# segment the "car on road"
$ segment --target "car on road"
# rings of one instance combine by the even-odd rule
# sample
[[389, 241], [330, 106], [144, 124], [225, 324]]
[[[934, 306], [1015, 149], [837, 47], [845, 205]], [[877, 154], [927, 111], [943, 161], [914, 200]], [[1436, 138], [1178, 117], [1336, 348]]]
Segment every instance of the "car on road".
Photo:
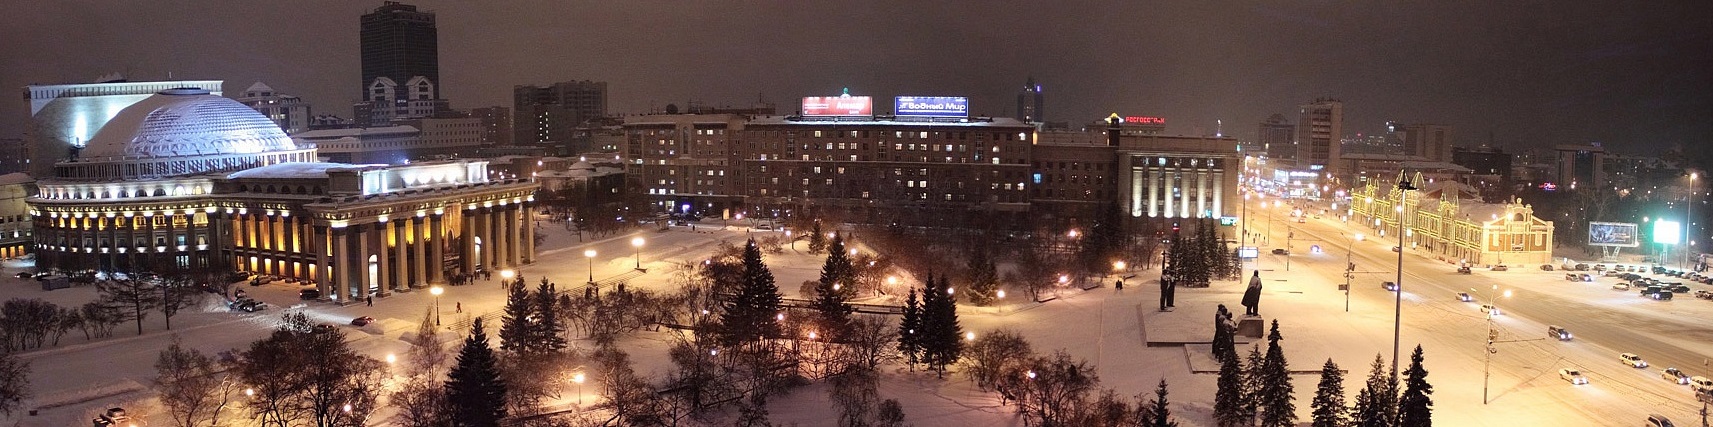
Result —
[[1579, 280], [1585, 282], [1593, 282], [1595, 277], [1587, 273], [1583, 273], [1578, 276]]
[[267, 304], [247, 297], [242, 297], [229, 303], [229, 309], [237, 311], [254, 312], [265, 310], [267, 308]]
[[1460, 302], [1473, 302], [1473, 297], [1469, 293], [1463, 292], [1458, 292], [1457, 297]]
[[1574, 270], [1579, 271], [1588, 271], [1591, 267], [1587, 264], [1583, 263], [1579, 263], [1574, 266]]
[[1701, 299], [1713, 299], [1713, 291], [1701, 290], [1697, 290], [1693, 292], [1695, 297]]
[[1547, 333], [1548, 337], [1562, 341], [1568, 341], [1573, 339], [1573, 334], [1569, 331], [1557, 325], [1549, 325]]
[[1554, 271], [1554, 267], [1552, 265], [1548, 264], [1545, 264], [1541, 265], [1540, 269], [1544, 271]]
[[1284, 248], [1275, 248], [1270, 252], [1274, 255], [1289, 255], [1289, 250]]
[[1395, 292], [1399, 290], [1398, 286], [1395, 282], [1389, 281], [1382, 282], [1382, 286], [1385, 290]]
[[375, 318], [368, 316], [361, 316], [353, 319], [350, 323], [351, 325], [360, 327], [365, 326], [370, 323], [374, 322]]
[[1650, 414], [1648, 417], [1648, 427], [1675, 427], [1675, 425], [1665, 416], [1658, 414]]
[[1707, 377], [1699, 376], [1695, 376], [1690, 379], [1689, 383], [1691, 390], [1698, 394], [1706, 394], [1711, 390], [1713, 390], [1713, 380], [1708, 379]]
[[1501, 310], [1491, 304], [1483, 304], [1481, 307], [1481, 311], [1484, 313], [1489, 313], [1494, 316], [1498, 316], [1503, 314]]
[[1598, 272], [1599, 271], [1604, 271], [1608, 268], [1603, 264], [1597, 264], [1593, 266], [1593, 270]]
[[1635, 368], [1645, 368], [1650, 365], [1638, 355], [1631, 353], [1623, 353], [1619, 355], [1620, 362]]
[[1568, 381], [1574, 385], [1584, 385], [1589, 383], [1586, 377], [1581, 374], [1579, 370], [1568, 368], [1563, 368], [1559, 370], [1559, 376], [1563, 379]]
[[1675, 367], [1669, 367], [1662, 370], [1661, 373], [1662, 378], [1680, 385], [1685, 385], [1690, 384], [1691, 377]]
[[1393, 246], [1391, 249], [1392, 252], [1401, 252], [1401, 250], [1399, 246]]
[[299, 291], [300, 299], [305, 300], [318, 300], [321, 296], [321, 292], [316, 289], [303, 289]]
[[1673, 293], [1662, 288], [1648, 295], [1653, 299], [1661, 301], [1668, 301], [1673, 299]]
[[1577, 273], [1566, 273], [1564, 277], [1566, 281], [1579, 281], [1579, 277]]
[[1462, 274], [1472, 274], [1472, 269], [1468, 266], [1461, 266], [1457, 269], [1457, 273]]
[[1627, 283], [1620, 282], [1612, 285], [1612, 289], [1621, 291], [1625, 291], [1630, 290], [1631, 286]]
[[753, 227], [753, 230], [762, 231], [768, 231], [773, 230], [773, 226], [769, 224], [758, 224]]
[[1506, 265], [1502, 264], [1497, 264], [1499, 265], [1495, 265], [1489, 270], [1494, 271], [1508, 271], [1508, 267]]
[[1297, 223], [1306, 223], [1306, 219], [1302, 217], [1298, 217], [1297, 219]]
[[1689, 286], [1679, 283], [1672, 283], [1668, 284], [1664, 284], [1665, 288], [1670, 290], [1670, 292], [1677, 293], [1687, 293], [1692, 290]]

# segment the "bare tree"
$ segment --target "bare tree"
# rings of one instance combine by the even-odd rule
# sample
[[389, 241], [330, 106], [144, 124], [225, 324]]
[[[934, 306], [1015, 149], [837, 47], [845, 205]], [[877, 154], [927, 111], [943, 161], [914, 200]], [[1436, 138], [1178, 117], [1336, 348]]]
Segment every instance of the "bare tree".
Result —
[[897, 354], [892, 348], [897, 336], [897, 329], [885, 316], [861, 315], [853, 318], [845, 346], [850, 358], [849, 364], [865, 367], [869, 369], [877, 369], [880, 364], [895, 358]]
[[33, 298], [28, 299], [14, 298], [0, 304], [0, 336], [4, 337], [4, 349], [11, 351], [23, 350], [41, 347], [45, 342], [46, 337], [57, 325], [58, 307], [44, 300]]
[[91, 301], [80, 307], [79, 314], [81, 320], [78, 324], [87, 339], [110, 337], [116, 325], [124, 321], [123, 316], [119, 309], [99, 301]]
[[142, 323], [148, 312], [160, 305], [160, 292], [155, 285], [143, 280], [127, 279], [125, 280], [110, 280], [97, 283], [97, 289], [101, 295], [101, 299], [105, 304], [118, 310], [122, 320], [133, 320], [136, 325], [138, 335], [142, 335]]
[[620, 425], [651, 425], [660, 423], [657, 402], [646, 379], [636, 374], [626, 353], [609, 345], [603, 345], [590, 355], [597, 368], [597, 376], [601, 381], [602, 387], [600, 392], [608, 407], [614, 412], [614, 420]]
[[217, 395], [225, 381], [214, 359], [194, 349], [183, 346], [176, 336], [167, 348], [160, 352], [155, 365], [157, 375], [153, 382], [159, 394], [162, 405], [166, 407], [175, 425], [186, 427], [196, 427], [202, 420], [218, 416], [210, 413], [219, 411], [225, 398]]
[[29, 386], [29, 363], [21, 360], [14, 354], [7, 353], [0, 356], [0, 414], [9, 415], [21, 408], [21, 402], [26, 398], [30, 397]]
[[869, 426], [875, 420], [879, 398], [877, 387], [879, 373], [864, 366], [853, 366], [842, 373], [829, 378], [829, 396], [839, 413], [839, 425], [846, 427], [862, 427]]
[[189, 279], [184, 277], [174, 277], [161, 280], [157, 287], [159, 289], [158, 306], [165, 320], [166, 329], [172, 329], [171, 320], [178, 312], [199, 302], [204, 295], [201, 290], [192, 286]]
[[357, 353], [348, 346], [341, 332], [331, 327], [313, 324], [303, 313], [285, 314], [285, 322], [267, 338], [252, 343], [235, 370], [240, 379], [253, 391], [252, 410], [256, 412], [263, 426], [285, 426], [299, 424], [303, 418], [309, 418], [314, 426], [329, 427], [362, 423], [374, 409], [387, 369], [382, 362]]
[[986, 390], [996, 387], [1002, 373], [1013, 367], [1026, 362], [1034, 355], [1031, 345], [1015, 331], [1003, 329], [982, 335], [972, 342], [964, 351], [962, 362], [966, 367], [964, 371], [970, 375], [981, 389]]
[[426, 427], [443, 425], [445, 421], [445, 397], [441, 379], [448, 355], [434, 325], [432, 309], [427, 309], [416, 333], [405, 340], [412, 345], [407, 354], [405, 381], [390, 395], [390, 403], [399, 409], [400, 424], [409, 427]]

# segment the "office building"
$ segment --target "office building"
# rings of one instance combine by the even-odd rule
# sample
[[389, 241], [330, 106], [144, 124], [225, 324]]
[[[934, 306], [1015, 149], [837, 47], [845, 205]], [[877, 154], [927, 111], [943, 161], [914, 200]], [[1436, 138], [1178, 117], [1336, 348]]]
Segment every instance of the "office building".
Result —
[[289, 135], [309, 130], [311, 123], [311, 105], [296, 96], [278, 93], [272, 88], [261, 82], [256, 82], [244, 91], [237, 101], [256, 110], [276, 123]]
[[1423, 158], [1431, 161], [1446, 162], [1451, 161], [1452, 149], [1451, 127], [1447, 125], [1433, 124], [1413, 124], [1394, 122], [1387, 122], [1387, 138], [1390, 145], [1401, 146], [1403, 150], [1401, 154]]
[[44, 271], [181, 273], [206, 281], [236, 270], [281, 276], [314, 284], [324, 298], [351, 303], [370, 295], [385, 296], [396, 290], [445, 283], [451, 276], [486, 269], [510, 268], [533, 261], [533, 221], [527, 219], [536, 185], [526, 179], [492, 178], [485, 161], [467, 160], [416, 163], [406, 166], [362, 165], [316, 162], [316, 149], [301, 147], [264, 116], [237, 102], [195, 89], [172, 89], [146, 98], [120, 110], [93, 136], [80, 158], [55, 163], [53, 176], [39, 180], [36, 195], [29, 198], [38, 268]]
[[487, 146], [506, 146], [513, 145], [513, 116], [511, 108], [500, 106], [473, 108], [470, 113], [471, 117], [479, 118], [482, 126], [482, 145]]
[[1041, 123], [1046, 121], [1044, 117], [1044, 98], [1041, 85], [1036, 82], [1033, 77], [1029, 77], [1017, 98], [1016, 120], [1026, 123]]
[[359, 127], [313, 130], [293, 135], [293, 139], [301, 145], [315, 147], [323, 160], [332, 162], [366, 164], [406, 164], [417, 161], [471, 157], [483, 146], [482, 139], [483, 125], [480, 118], [430, 118], [402, 120], [391, 126]]
[[1266, 156], [1277, 161], [1291, 161], [1295, 159], [1296, 152], [1295, 139], [1296, 128], [1281, 114], [1273, 114], [1267, 120], [1260, 123], [1257, 142], [1261, 145]]
[[1554, 147], [1555, 161], [1555, 179], [1558, 186], [1569, 189], [1584, 188], [1603, 188], [1607, 185], [1605, 160], [1608, 154], [1598, 142], [1587, 145], [1560, 145]]
[[561, 147], [558, 151], [573, 152], [568, 145], [577, 135], [577, 129], [584, 126], [587, 122], [605, 117], [607, 113], [607, 83], [585, 80], [560, 82], [545, 86], [523, 85], [514, 86], [514, 132], [513, 143], [519, 145]]
[[1295, 162], [1298, 169], [1330, 173], [1336, 178], [1345, 178], [1337, 169], [1336, 160], [1341, 158], [1343, 134], [1342, 121], [1342, 102], [1328, 98], [1321, 98], [1300, 106], [1295, 140], [1297, 147]]
[[[416, 6], [393, 1], [385, 1], [383, 5], [362, 16], [360, 22], [361, 83], [364, 91], [362, 99], [369, 99], [371, 85], [378, 79], [384, 77], [395, 83], [408, 82], [415, 77], [423, 77], [434, 84], [440, 84], [439, 72], [436, 18], [433, 12], [419, 11]], [[428, 99], [440, 99], [438, 87], [429, 89]]]

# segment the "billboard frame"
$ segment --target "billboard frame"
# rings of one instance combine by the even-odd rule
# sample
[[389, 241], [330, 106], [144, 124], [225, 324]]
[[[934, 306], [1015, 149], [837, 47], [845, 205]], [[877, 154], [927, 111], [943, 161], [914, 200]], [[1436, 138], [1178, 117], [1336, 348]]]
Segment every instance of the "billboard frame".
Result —
[[[1606, 247], [1612, 247], [1633, 248], [1641, 246], [1640, 228], [1639, 224], [1633, 223], [1607, 222], [1590, 222], [1588, 226], [1588, 239], [1587, 243], [1589, 246]], [[1626, 227], [1630, 229], [1630, 238], [1628, 243], [1600, 242], [1595, 241], [1597, 227]]]

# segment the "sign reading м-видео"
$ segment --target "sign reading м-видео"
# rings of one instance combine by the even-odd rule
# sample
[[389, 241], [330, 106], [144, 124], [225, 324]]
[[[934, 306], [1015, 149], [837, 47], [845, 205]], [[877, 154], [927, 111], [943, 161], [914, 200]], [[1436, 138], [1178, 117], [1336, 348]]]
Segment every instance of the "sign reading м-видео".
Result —
[[899, 117], [968, 117], [969, 108], [967, 97], [919, 96], [896, 96], [895, 101], [895, 115]]

